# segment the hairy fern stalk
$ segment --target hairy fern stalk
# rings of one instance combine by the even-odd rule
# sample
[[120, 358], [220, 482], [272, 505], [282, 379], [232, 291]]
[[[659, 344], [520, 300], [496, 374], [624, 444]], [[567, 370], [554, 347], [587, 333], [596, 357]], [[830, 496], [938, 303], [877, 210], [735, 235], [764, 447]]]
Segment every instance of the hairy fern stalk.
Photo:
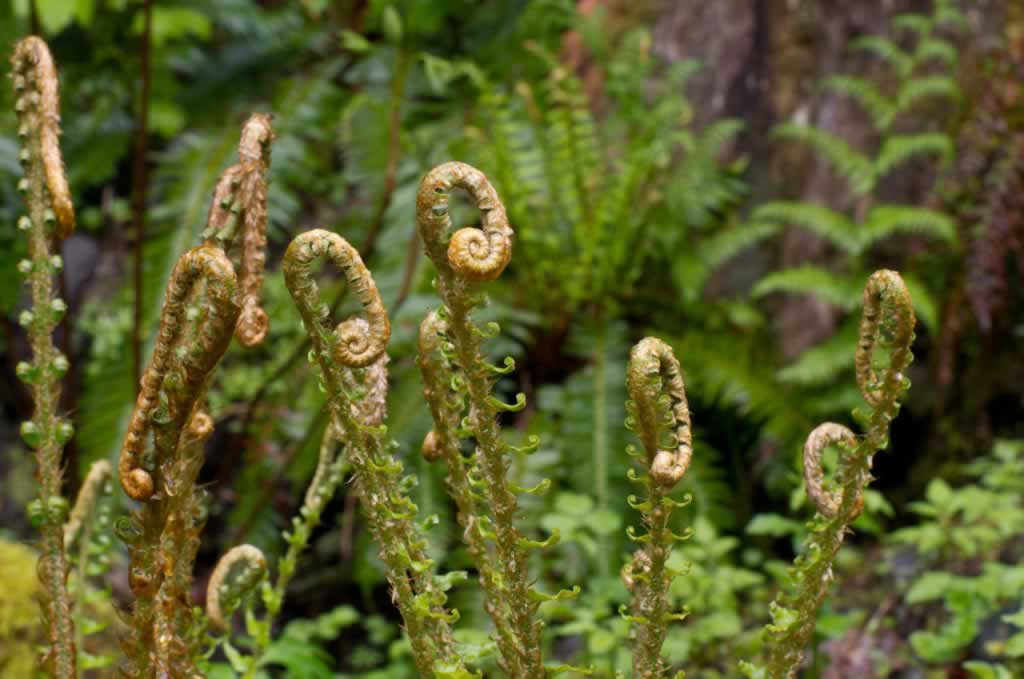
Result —
[[[420, 676], [441, 679], [480, 678], [454, 640], [458, 612], [449, 608], [446, 593], [456, 575], [439, 576], [385, 422], [391, 325], [374, 279], [357, 251], [340, 235], [319, 228], [294, 237], [283, 259], [283, 276], [312, 346], [308, 359], [316, 367], [330, 416], [316, 469], [272, 585], [266, 557], [252, 545], [237, 545], [225, 554], [210, 576], [205, 614], [191, 603], [192, 571], [206, 517], [205, 491], [196, 482], [215, 421], [207, 411], [207, 393], [218, 364], [233, 339], [248, 347], [263, 341], [270, 320], [260, 303], [266, 244], [267, 173], [273, 136], [269, 117], [255, 113], [242, 128], [238, 163], [226, 169], [216, 186], [202, 243], [181, 254], [168, 282], [157, 335], [115, 471], [133, 510], [117, 522], [117, 532], [129, 548], [132, 603], [120, 672], [129, 678], [202, 677], [211, 648], [231, 635], [231, 616], [255, 590], [262, 591], [263, 616], [247, 608], [251, 655], [241, 659], [246, 677], [256, 677], [266, 663], [274, 624], [303, 548], [348, 467], [361, 500]], [[450, 161], [431, 170], [420, 183], [416, 211], [419, 233], [436, 270], [441, 305], [420, 324], [418, 362], [434, 427], [421, 444], [427, 460], [444, 460], [463, 538], [478, 571], [503, 673], [509, 677], [545, 678], [562, 672], [592, 673], [591, 669], [545, 664], [540, 604], [576, 598], [579, 586], [548, 595], [536, 589], [529, 568], [530, 553], [558, 542], [557, 532], [544, 540], [532, 540], [521, 532], [518, 493], [545, 493], [550, 480], [527, 490], [516, 485], [510, 472], [515, 456], [537, 449], [536, 437], [517, 447], [505, 441], [498, 417], [525, 407], [524, 394], [508, 405], [493, 396], [495, 382], [515, 369], [511, 357], [499, 366], [486, 362], [481, 343], [499, 332], [496, 324], [478, 325], [472, 316], [485, 302], [485, 284], [499, 277], [511, 260], [513, 234], [502, 200], [483, 172], [463, 163]], [[62, 264], [52, 250], [75, 224], [58, 148], [56, 72], [44, 42], [32, 37], [18, 44], [13, 61], [25, 177], [19, 184], [30, 212], [18, 224], [28, 234], [30, 258], [18, 265], [31, 284], [33, 308], [22, 313], [34, 356], [16, 369], [36, 402], [33, 418], [22, 425], [22, 436], [36, 452], [40, 496], [28, 508], [43, 537], [38, 570], [46, 597], [43, 608], [49, 643], [43, 665], [54, 677], [76, 677], [78, 665], [65, 548], [86, 542], [92, 515], [107, 516], [100, 500], [109, 495], [113, 470], [105, 460], [92, 468], [71, 513], [61, 494], [60, 456], [72, 426], [57, 415], [60, 379], [69, 366], [50, 338], [64, 305], [53, 297], [53, 274]], [[826, 422], [808, 437], [804, 460], [808, 492], [818, 509], [805, 550], [793, 566], [793, 589], [773, 604], [764, 665], [743, 664], [748, 677], [795, 677], [846, 531], [861, 510], [873, 454], [886, 447], [889, 424], [899, 411], [916, 319], [907, 287], [897, 272], [882, 270], [868, 278], [854, 361], [858, 385], [869, 408], [859, 415], [866, 433], [860, 439], [843, 426]], [[675, 542], [671, 512], [690, 501], [670, 496], [692, 463], [693, 439], [681, 365], [667, 344], [650, 336], [633, 347], [627, 371], [628, 423], [643, 445], [629, 450], [643, 471], [629, 470], [629, 479], [642, 485], [646, 496], [628, 501], [641, 515], [644, 531], [626, 531], [639, 547], [621, 572], [632, 599], [620, 612], [633, 629], [633, 677], [661, 678], [671, 669], [661, 654], [670, 624], [687, 616], [672, 609], [670, 559]], [[361, 306], [361, 314], [336, 323], [320, 295], [314, 269], [322, 259], [336, 266]], [[454, 190], [466, 191], [481, 215], [481, 227], [453, 228], [449, 204]], [[829, 444], [842, 448], [837, 483], [824, 481], [820, 456]]]

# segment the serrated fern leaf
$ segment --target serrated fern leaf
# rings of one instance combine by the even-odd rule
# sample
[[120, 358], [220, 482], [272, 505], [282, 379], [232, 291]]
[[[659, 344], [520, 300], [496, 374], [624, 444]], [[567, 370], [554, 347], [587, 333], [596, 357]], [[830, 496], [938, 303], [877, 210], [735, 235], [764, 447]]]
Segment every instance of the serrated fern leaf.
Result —
[[958, 61], [958, 54], [956, 48], [948, 42], [940, 38], [930, 37], [920, 41], [915, 50], [914, 59], [918, 64], [924, 64], [930, 61], [939, 61], [948, 67], [954, 67]]
[[932, 98], [945, 98], [957, 102], [960, 97], [960, 90], [954, 79], [947, 76], [933, 75], [910, 80], [903, 86], [897, 99], [894, 115], [907, 112], [921, 101]]
[[967, 27], [966, 17], [960, 9], [947, 3], [943, 3], [943, 5], [937, 8], [934, 14], [934, 21], [936, 26], [941, 26], [960, 29]]
[[851, 46], [854, 49], [871, 53], [891, 65], [900, 76], [907, 76], [913, 68], [913, 59], [902, 50], [892, 41], [882, 36], [871, 35], [862, 37], [852, 41]]
[[803, 352], [796, 360], [779, 371], [778, 376], [781, 381], [802, 386], [815, 386], [833, 383], [842, 372], [852, 368], [854, 364], [854, 356], [858, 334], [856, 322], [847, 322], [837, 333], [822, 343]]
[[826, 78], [823, 82], [823, 87], [830, 91], [842, 94], [854, 100], [871, 118], [876, 129], [880, 131], [887, 129], [893, 119], [894, 102], [885, 96], [871, 83], [864, 79], [851, 76], [837, 75]]
[[877, 177], [882, 177], [897, 166], [911, 159], [921, 155], [932, 154], [939, 155], [944, 162], [950, 160], [954, 152], [954, 147], [949, 137], [941, 133], [922, 133], [918, 134], [895, 135], [888, 137], [885, 141], [875, 163]]
[[712, 236], [702, 241], [697, 248], [697, 258], [700, 262], [708, 267], [709, 272], [713, 271], [719, 266], [740, 252], [757, 243], [778, 233], [779, 229], [779, 224], [766, 221], [762, 222], [755, 221], [750, 223], [740, 224], [721, 230]]
[[947, 215], [930, 209], [897, 205], [878, 205], [871, 210], [862, 228], [863, 248], [867, 249], [878, 242], [896, 233], [913, 233], [932, 236], [949, 243], [956, 242], [956, 232], [953, 220]]
[[806, 202], [790, 202], [778, 201], [768, 203], [756, 209], [752, 216], [755, 221], [779, 222], [800, 227], [821, 236], [846, 252], [858, 252], [860, 240], [857, 234], [857, 227], [848, 217], [825, 206]]
[[857, 195], [866, 194], [873, 189], [875, 180], [873, 164], [867, 157], [850, 147], [846, 142], [834, 135], [813, 127], [793, 124], [784, 124], [775, 129], [774, 135], [806, 144], [833, 166], [838, 173], [847, 181], [852, 192]]
[[838, 274], [821, 268], [810, 266], [803, 266], [771, 273], [760, 280], [753, 288], [752, 294], [757, 297], [775, 293], [783, 293], [812, 295], [846, 310], [852, 310], [860, 304], [862, 281]]

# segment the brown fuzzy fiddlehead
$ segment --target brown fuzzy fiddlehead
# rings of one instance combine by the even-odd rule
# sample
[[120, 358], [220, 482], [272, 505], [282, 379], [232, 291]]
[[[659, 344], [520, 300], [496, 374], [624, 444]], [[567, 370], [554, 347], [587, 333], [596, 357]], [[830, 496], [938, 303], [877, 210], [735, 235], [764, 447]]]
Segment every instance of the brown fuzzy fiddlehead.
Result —
[[[811, 523], [804, 552], [794, 561], [792, 591], [781, 593], [771, 605], [772, 621], [765, 629], [767, 659], [764, 668], [741, 662], [741, 670], [749, 677], [794, 678], [801, 666], [804, 649], [813, 637], [816, 615], [834, 578], [833, 564], [851, 524], [864, 509], [863, 493], [871, 479], [872, 456], [888, 445], [889, 426], [899, 410], [899, 399], [910, 386], [904, 374], [913, 358], [910, 348], [914, 338], [915, 317], [910, 296], [900, 275], [894, 271], [880, 270], [869, 277], [864, 290], [864, 306], [855, 360], [858, 385], [869, 407], [866, 412], [854, 411], [855, 418], [863, 423], [865, 434], [859, 438], [846, 428], [830, 422], [819, 426], [809, 436], [804, 449], [804, 471], [808, 492], [818, 511]], [[835, 481], [836, 491], [828, 492], [824, 489], [821, 457], [827, 445], [838, 445], [841, 449]], [[874, 354], [879, 351], [888, 352], [888, 366], [879, 376], [874, 367]]]
[[[128, 676], [187, 676], [194, 671], [195, 641], [189, 596], [193, 564], [206, 514], [201, 493], [194, 485], [203, 461], [203, 444], [213, 431], [213, 420], [201, 409], [211, 375], [231, 341], [239, 317], [238, 284], [232, 264], [220, 249], [201, 245], [186, 252], [176, 263], [167, 287], [154, 351], [145, 371], [120, 458], [119, 477], [126, 494], [143, 503], [139, 511], [119, 524], [118, 533], [128, 545], [131, 558], [129, 582], [135, 598], [130, 637], [125, 644], [130, 660], [123, 669]], [[188, 308], [200, 305], [203, 310], [193, 319]]]
[[631, 480], [644, 484], [647, 496], [643, 502], [631, 495], [629, 504], [641, 512], [647, 533], [639, 536], [631, 530], [629, 536], [643, 546], [635, 553], [632, 563], [623, 568], [623, 578], [632, 593], [632, 611], [624, 617], [634, 623], [633, 673], [636, 678], [650, 679], [662, 676], [666, 666], [660, 655], [669, 623], [686, 615], [670, 611], [669, 588], [677, 573], [667, 566], [673, 542], [686, 537], [674, 535], [670, 527], [672, 509], [689, 503], [689, 496], [679, 503], [667, 495], [684, 475], [692, 460], [692, 438], [690, 417], [680, 365], [669, 346], [657, 338], [647, 337], [632, 348], [627, 371], [627, 387], [629, 396], [627, 425], [636, 432], [643, 445], [644, 453], [630, 449], [630, 455], [645, 456], [647, 475], [630, 474]]
[[32, 419], [21, 424], [21, 434], [27, 445], [35, 451], [39, 497], [29, 505], [30, 518], [41, 534], [40, 556], [37, 568], [44, 595], [43, 613], [49, 645], [43, 661], [51, 675], [64, 679], [76, 676], [76, 656], [70, 598], [67, 588], [68, 561], [65, 553], [63, 524], [69, 507], [62, 495], [61, 457], [63, 448], [74, 432], [71, 424], [58, 416], [61, 379], [69, 368], [68, 359], [55, 348], [51, 335], [67, 308], [64, 301], [54, 296], [53, 275], [63, 266], [56, 245], [73, 231], [75, 219], [59, 146], [59, 116], [58, 83], [54, 62], [44, 41], [34, 36], [17, 43], [12, 57], [13, 79], [22, 148], [20, 158], [25, 176], [17, 183], [29, 213], [17, 221], [18, 228], [27, 234], [29, 258], [17, 264], [31, 288], [31, 309], [22, 311], [18, 321], [26, 329], [32, 350], [32, 362], [20, 362], [15, 369], [19, 378], [28, 386], [34, 405]]
[[[865, 401], [872, 406], [878, 406], [903, 378], [902, 372], [911, 361], [910, 345], [916, 321], [908, 290], [899, 274], [890, 270], [880, 270], [871, 275], [864, 289], [862, 320], [860, 326], [855, 362], [857, 382]], [[884, 335], [883, 339], [893, 348], [890, 358], [890, 366], [881, 379], [877, 376], [872, 365], [876, 346], [880, 339], [880, 333]]]
[[[155, 459], [149, 466], [172, 457], [188, 418], [204, 392], [207, 379], [227, 348], [239, 314], [237, 280], [232, 265], [220, 250], [201, 245], [186, 252], [175, 265], [166, 292], [159, 330], [152, 357], [143, 375], [140, 389], [121, 453], [119, 465], [119, 478], [126, 493], [135, 500], [146, 501], [157, 489], [152, 473], [141, 464], [148, 439], [154, 432], [154, 418], [162, 392], [174, 395], [167, 402], [173, 421], [154, 437]], [[190, 346], [180, 346], [186, 330], [187, 307], [200, 283], [205, 283], [208, 303], [206, 321]]]
[[17, 44], [12, 59], [14, 70], [13, 78], [17, 99], [16, 107], [21, 123], [18, 136], [29, 141], [35, 148], [30, 151], [34, 162], [40, 162], [50, 205], [56, 217], [56, 237], [61, 240], [71, 235], [75, 227], [75, 216], [59, 144], [60, 127], [58, 81], [55, 65], [46, 43], [38, 37], [30, 36]]
[[[481, 172], [464, 163], [450, 162], [431, 170], [421, 182], [417, 197], [417, 223], [427, 254], [438, 271], [437, 288], [444, 305], [437, 313], [447, 325], [446, 335], [450, 341], [449, 361], [458, 375], [457, 386], [469, 409], [465, 422], [466, 436], [472, 436], [477, 443], [473, 463], [482, 481], [485, 499], [481, 504], [490, 510], [488, 538], [494, 540], [493, 563], [500, 565], [501, 588], [496, 588], [489, 608], [499, 630], [500, 665], [508, 676], [547, 677], [543, 661], [540, 635], [541, 623], [535, 618], [539, 602], [551, 597], [533, 589], [528, 569], [528, 550], [553, 543], [557, 537], [545, 542], [528, 541], [515, 526], [519, 505], [509, 474], [511, 447], [502, 440], [497, 414], [525, 408], [525, 396], [519, 395], [514, 405], [505, 404], [490, 395], [496, 376], [509, 373], [514, 365], [509, 359], [504, 368], [488, 364], [481, 351], [481, 337], [492, 337], [497, 328], [482, 329], [473, 324], [472, 311], [482, 300], [478, 283], [498, 277], [510, 261], [513, 235], [503, 206], [492, 185]], [[457, 188], [466, 191], [482, 215], [483, 229], [463, 228], [451, 235], [450, 192]], [[571, 598], [577, 590], [559, 593], [556, 598]], [[486, 561], [477, 564], [483, 574], [489, 566]], [[509, 629], [507, 640], [502, 638], [502, 629]], [[452, 445], [441, 441], [442, 448]]]
[[[221, 630], [226, 630], [230, 627], [229, 618], [239, 600], [256, 587], [265, 577], [267, 570], [266, 560], [261, 550], [249, 544], [244, 544], [233, 547], [221, 557], [210, 577], [207, 589], [207, 615], [211, 623]], [[235, 578], [228, 580], [234, 570]]]
[[[434, 168], [422, 181], [417, 200], [417, 216], [421, 234], [431, 258], [439, 268], [443, 260], [456, 275], [472, 281], [494, 280], [501, 275], [511, 259], [512, 235], [505, 209], [493, 187], [482, 172], [464, 163], [450, 162]], [[452, 229], [452, 222], [449, 210], [450, 191], [454, 188], [460, 188], [468, 192], [482, 215], [482, 229], [462, 228], [451, 235], [445, 249], [444, 240]]]
[[[384, 352], [390, 337], [390, 323], [373, 279], [358, 253], [350, 244], [338, 235], [322, 230], [313, 230], [297, 237], [288, 248], [284, 263], [284, 273], [286, 282], [318, 349], [322, 347], [329, 354], [332, 361], [349, 368], [361, 368], [370, 365]], [[341, 270], [363, 307], [366, 319], [351, 318], [339, 323], [331, 330], [327, 324], [328, 308], [320, 302], [319, 289], [312, 275], [312, 264], [321, 257], [329, 259]]]
[[[840, 445], [846, 450], [852, 450], [856, 444], [855, 434], [846, 427], [835, 423], [823, 423], [814, 429], [807, 438], [803, 451], [804, 476], [807, 494], [821, 514], [830, 518], [835, 517], [842, 505], [843, 498], [841, 493], [827, 491], [824, 487], [824, 474], [822, 464], [822, 459], [825, 449], [831, 445]], [[858, 504], [864, 503], [861, 497]]]
[[235, 334], [242, 346], [251, 347], [262, 343], [269, 328], [269, 318], [260, 305], [265, 263], [267, 220], [267, 187], [266, 174], [269, 168], [271, 147], [274, 137], [270, 116], [257, 113], [251, 115], [242, 130], [239, 148], [239, 163], [231, 166], [223, 173], [216, 187], [208, 218], [204, 244], [219, 247], [226, 252], [236, 248], [239, 252], [237, 266], [242, 308]]
[[[433, 565], [426, 551], [426, 541], [415, 519], [417, 509], [401, 485], [402, 466], [391, 454], [392, 444], [384, 439], [385, 429], [375, 424], [383, 415], [383, 396], [386, 390], [385, 350], [390, 336], [390, 325], [375, 282], [355, 249], [339, 235], [316, 229], [294, 238], [285, 255], [283, 268], [286, 284], [301, 316], [312, 345], [310, 358], [319, 368], [333, 422], [346, 446], [346, 458], [353, 468], [355, 485], [366, 507], [369, 526], [378, 546], [395, 602], [405, 622], [417, 668], [423, 676], [432, 676], [436, 666], [461, 668], [449, 624], [458, 617], [445, 609], [446, 596], [435, 579]], [[333, 327], [312, 272], [312, 264], [323, 256], [338, 267], [361, 304], [366, 318], [350, 318]], [[359, 404], [355, 387], [363, 392], [369, 405]]]
[[[688, 468], [692, 457], [692, 446], [689, 411], [680, 366], [669, 346], [657, 338], [649, 337], [638, 343], [631, 353], [627, 382], [630, 396], [635, 405], [636, 417], [644, 447], [650, 453], [650, 474], [654, 480], [670, 489], [681, 480]], [[662, 449], [660, 435], [663, 430], [658, 400], [663, 392], [670, 400], [671, 416], [674, 424], [671, 436], [672, 449]]]

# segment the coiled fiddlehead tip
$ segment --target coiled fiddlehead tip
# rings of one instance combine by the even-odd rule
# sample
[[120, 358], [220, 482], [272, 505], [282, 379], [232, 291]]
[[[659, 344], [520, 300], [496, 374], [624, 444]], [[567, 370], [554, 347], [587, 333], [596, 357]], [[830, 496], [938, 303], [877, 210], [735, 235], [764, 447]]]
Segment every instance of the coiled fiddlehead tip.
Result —
[[[253, 588], [266, 572], [266, 560], [261, 550], [249, 544], [234, 546], [219, 560], [209, 579], [207, 590], [207, 616], [214, 625], [221, 629], [227, 629], [229, 626], [223, 600], [229, 596], [240, 596]], [[227, 580], [233, 568], [239, 564], [244, 564], [248, 572], [232, 586]]]
[[243, 309], [240, 315], [235, 335], [239, 342], [247, 348], [259, 345], [263, 342], [269, 329], [269, 317], [263, 308], [259, 306], [258, 302], [249, 302]]
[[56, 235], [62, 239], [71, 235], [75, 227], [75, 216], [59, 144], [60, 127], [58, 80], [55, 65], [47, 44], [40, 37], [30, 36], [16, 44], [11, 60], [13, 67], [19, 117], [29, 135], [38, 135], [38, 154], [42, 164], [49, 201], [55, 215], [57, 224]]
[[[382, 300], [372, 276], [356, 250], [341, 236], [324, 230], [316, 229], [297, 236], [289, 246], [285, 254], [283, 267], [286, 284], [315, 343], [328, 332], [332, 335], [329, 352], [338, 363], [350, 368], [363, 368], [375, 362], [384, 352], [390, 338], [391, 328]], [[327, 307], [321, 303], [318, 288], [312, 276], [312, 263], [322, 256], [329, 258], [344, 274], [363, 307], [367, 319], [348, 319], [337, 324], [332, 333], [328, 328]]]
[[[863, 309], [855, 358], [856, 378], [863, 397], [871, 406], [876, 406], [888, 396], [894, 399], [902, 385], [902, 374], [912, 359], [910, 347], [914, 339], [915, 315], [909, 291], [899, 273], [889, 270], [878, 270], [870, 276], [865, 286], [863, 298]], [[874, 351], [880, 341], [890, 346], [890, 365], [884, 377], [880, 378], [876, 375], [872, 364]]]
[[[820, 513], [829, 518], [833, 518], [839, 511], [843, 497], [841, 493], [826, 491], [823, 486], [824, 480], [822, 457], [825, 449], [830, 445], [841, 445], [847, 453], [856, 445], [855, 435], [846, 427], [835, 423], [827, 422], [815, 428], [808, 436], [803, 451], [804, 477], [808, 494]], [[856, 516], [860, 513], [863, 506], [863, 497], [858, 497], [856, 501]]]
[[[437, 267], [450, 268], [455, 274], [472, 281], [493, 280], [500, 276], [511, 260], [513, 230], [509, 225], [505, 209], [493, 186], [482, 172], [467, 164], [459, 162], [448, 162], [433, 169], [422, 180], [417, 197], [417, 220], [428, 254]], [[462, 228], [452, 234], [446, 249], [442, 243], [453, 227], [449, 209], [450, 192], [454, 188], [461, 188], [468, 192], [482, 215], [482, 229]]]
[[103, 459], [92, 464], [82, 484], [76, 499], [74, 506], [64, 527], [64, 543], [66, 549], [74, 542], [84, 522], [92, 512], [100, 495], [104, 492], [103, 488], [112, 475], [112, 466], [108, 460]]
[[[648, 453], [651, 478], [661, 485], [671, 487], [680, 481], [689, 467], [692, 456], [692, 439], [690, 418], [680, 366], [671, 348], [665, 342], [650, 336], [633, 346], [627, 371], [627, 385], [630, 398], [634, 404], [641, 438]], [[672, 436], [676, 447], [672, 450], [662, 449], [660, 445], [663, 416], [658, 406], [658, 400], [663, 392], [668, 396], [670, 413], [673, 427]]]

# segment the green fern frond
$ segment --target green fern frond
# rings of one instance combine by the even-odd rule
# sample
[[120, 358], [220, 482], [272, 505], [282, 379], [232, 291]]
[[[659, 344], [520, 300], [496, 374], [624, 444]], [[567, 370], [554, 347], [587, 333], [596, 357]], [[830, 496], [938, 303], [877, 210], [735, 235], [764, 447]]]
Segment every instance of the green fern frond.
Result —
[[784, 382], [804, 386], [815, 386], [833, 383], [841, 373], [853, 368], [858, 331], [857, 322], [847, 322], [837, 333], [822, 343], [805, 351], [792, 363], [778, 371], [778, 378]]
[[886, 139], [878, 156], [875, 161], [875, 170], [878, 177], [882, 177], [897, 166], [920, 155], [931, 154], [939, 155], [943, 162], [947, 162], [952, 158], [954, 151], [953, 144], [947, 135], [940, 133], [921, 133], [919, 134], [893, 135]]
[[913, 69], [913, 59], [893, 42], [885, 37], [876, 35], [872, 35], [859, 38], [851, 42], [851, 48], [870, 53], [891, 65], [902, 78], [908, 75]]
[[960, 90], [955, 80], [947, 76], [934, 75], [910, 80], [903, 86], [899, 94], [894, 111], [894, 116], [908, 111], [921, 101], [930, 98], [943, 98], [948, 99], [955, 103], [960, 100]]
[[900, 14], [891, 21], [894, 28], [914, 33], [920, 38], [926, 37], [933, 30], [933, 21], [928, 17], [917, 14]]
[[861, 303], [861, 280], [839, 274], [822, 268], [810, 266], [800, 266], [771, 273], [764, 277], [754, 286], [752, 293], [756, 298], [774, 293], [783, 293], [812, 295], [846, 310], [852, 310]]
[[920, 41], [915, 50], [914, 61], [918, 64], [924, 64], [933, 60], [942, 62], [946, 66], [951, 68], [956, 66], [958, 62], [958, 54], [956, 48], [948, 42], [940, 38], [930, 37]]
[[862, 246], [865, 250], [880, 241], [896, 233], [913, 233], [931, 236], [949, 243], [955, 243], [956, 237], [955, 224], [949, 216], [931, 209], [897, 205], [880, 205], [873, 208], [868, 215], [862, 227]]
[[778, 201], [768, 203], [756, 209], [751, 217], [758, 222], [779, 222], [797, 226], [812, 232], [826, 239], [846, 252], [857, 252], [860, 244], [856, 225], [844, 215], [825, 206], [806, 202], [793, 202]]
[[785, 124], [778, 127], [774, 132], [776, 136], [806, 144], [833, 166], [836, 170], [848, 183], [852, 192], [856, 195], [864, 195], [873, 189], [875, 180], [873, 164], [867, 157], [852, 148], [843, 140], [834, 135], [814, 127], [794, 124]]
[[866, 80], [852, 76], [837, 75], [825, 78], [822, 85], [827, 90], [844, 95], [854, 100], [870, 117], [876, 130], [883, 131], [889, 127], [893, 117], [894, 103], [882, 94], [873, 84]]
[[696, 252], [698, 261], [707, 266], [710, 273], [719, 266], [740, 252], [753, 245], [778, 233], [780, 224], [766, 221], [754, 221], [749, 223], [739, 224], [721, 230], [712, 236], [700, 242]]
[[942, 6], [937, 8], [934, 14], [934, 22], [936, 26], [947, 27], [957, 29], [963, 29], [968, 26], [966, 17], [962, 11], [956, 7], [944, 2]]

